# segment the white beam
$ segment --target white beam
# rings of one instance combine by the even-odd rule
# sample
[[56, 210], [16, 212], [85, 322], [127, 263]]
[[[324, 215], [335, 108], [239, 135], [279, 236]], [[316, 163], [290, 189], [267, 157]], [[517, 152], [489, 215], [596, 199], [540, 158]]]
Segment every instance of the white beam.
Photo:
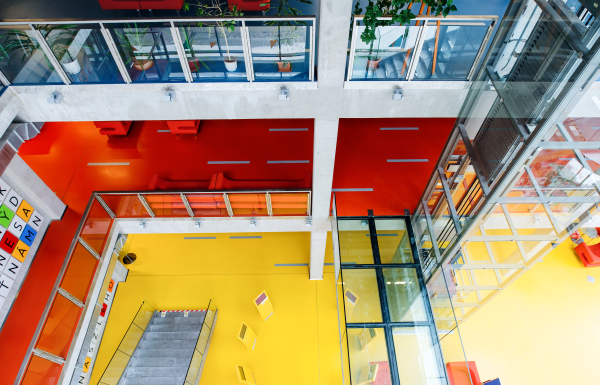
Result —
[[319, 88], [342, 88], [345, 78], [345, 74], [348, 44], [348, 33], [350, 26], [350, 19], [352, 12], [353, 0], [322, 0], [320, 3], [319, 15], [318, 42], [318, 84]]

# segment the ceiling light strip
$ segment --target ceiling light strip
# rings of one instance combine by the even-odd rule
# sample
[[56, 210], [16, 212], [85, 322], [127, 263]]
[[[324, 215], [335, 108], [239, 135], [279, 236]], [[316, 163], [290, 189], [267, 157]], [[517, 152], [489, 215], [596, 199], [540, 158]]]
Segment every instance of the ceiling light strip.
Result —
[[419, 162], [429, 162], [429, 159], [387, 159], [387, 162], [390, 163], [400, 163]]

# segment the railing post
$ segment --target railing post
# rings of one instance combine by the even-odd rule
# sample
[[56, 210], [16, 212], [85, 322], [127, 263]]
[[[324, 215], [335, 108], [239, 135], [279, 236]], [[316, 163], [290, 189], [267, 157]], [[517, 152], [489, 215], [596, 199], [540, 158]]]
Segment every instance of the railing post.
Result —
[[353, 17], [353, 31], [350, 50], [348, 69], [347, 77], [347, 81], [350, 81], [352, 77], [353, 69], [353, 63], [354, 61], [357, 31], [357, 16]]
[[316, 20], [313, 19], [312, 24], [313, 22], [313, 26], [309, 26], [310, 37], [309, 58], [309, 81], [314, 81], [314, 68], [315, 46], [315, 30]]
[[[190, 83], [193, 82], [193, 76], [186, 57], [185, 51], [179, 30], [179, 28], [175, 26], [173, 21], [170, 21], [171, 26], [170, 30], [173, 37], [175, 46], [177, 51], [180, 62], [186, 81]], [[193, 49], [188, 41], [190, 51]]]
[[46, 55], [51, 64], [66, 85], [70, 85], [71, 81], [58, 60], [55, 56], [53, 52], [43, 36], [34, 26], [33, 24], [29, 24], [30, 27], [34, 35], [40, 46]]
[[7, 77], [0, 71], [0, 82], [5, 86], [10, 86], [11, 84]]
[[123, 79], [128, 85], [132, 82], [131, 78], [121, 57], [119, 53], [115, 43], [109, 30], [105, 28], [103, 23], [100, 23], [101, 28], [101, 32], [113, 57]]
[[428, 25], [428, 20], [425, 20], [420, 28], [419, 32], [413, 52], [413, 57], [410, 63], [406, 80], [410, 81], [413, 79], [418, 63], [420, 55], [425, 38]]
[[467, 77], [467, 81], [471, 81], [479, 63], [480, 62], [488, 42], [490, 38], [494, 28], [496, 22], [493, 19], [490, 26], [489, 26], [476, 56]]
[[242, 46], [246, 63], [246, 68], [247, 78], [249, 82], [253, 82], [255, 80], [252, 59], [251, 47], [248, 29], [245, 24], [245, 21], [242, 21], [242, 26], [240, 27], [242, 42]]

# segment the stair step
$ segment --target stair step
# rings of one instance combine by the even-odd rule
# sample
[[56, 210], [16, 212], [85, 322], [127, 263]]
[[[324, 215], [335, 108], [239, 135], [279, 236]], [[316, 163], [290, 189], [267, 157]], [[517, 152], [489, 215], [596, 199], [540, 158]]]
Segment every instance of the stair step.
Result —
[[167, 348], [163, 348], [164, 344], [159, 348], [142, 348], [137, 350], [135, 354], [135, 358], [152, 357], [166, 357], [181, 358], [185, 357], [188, 358], [192, 356], [194, 347], [181, 348], [175, 349]]
[[203, 323], [205, 317], [186, 317], [188, 318], [180, 317], [172, 317], [166, 318], [155, 317], [153, 320], [153, 325], [162, 325], [185, 324], [197, 324], [199, 325]]
[[166, 341], [164, 340], [144, 340], [139, 343], [141, 343], [140, 348], [143, 349], [159, 349], [167, 347], [175, 349], [178, 348], [194, 348], [197, 342], [197, 338], [193, 339], [178, 339]]
[[191, 358], [189, 352], [186, 357], [181, 357], [177, 358], [164, 356], [164, 357], [138, 357], [130, 359], [130, 367], [135, 367], [188, 367], [190, 363]]
[[164, 331], [157, 332], [151, 331], [147, 331], [144, 337], [145, 341], [154, 340], [184, 340], [188, 339], [193, 340], [197, 340], [199, 335], [200, 330], [195, 331], [180, 332]]
[[131, 367], [127, 369], [127, 378], [134, 377], [183, 377], [187, 375], [188, 367], [162, 367]]
[[182, 385], [186, 377], [182, 376], [183, 377], [156, 377], [152, 378], [148, 377], [131, 377], [125, 378], [124, 385]]
[[165, 313], [165, 317], [162, 317], [161, 312], [156, 312], [155, 315], [156, 318], [191, 318], [204, 317], [206, 313], [205, 311], [193, 311], [195, 312], [190, 312], [188, 313], [188, 317], [184, 317], [184, 312], [169, 312]]
[[153, 324], [148, 328], [148, 332], [198, 332], [201, 328], [202, 324], [198, 323], [186, 324], [178, 323], [180, 324], [165, 324], [157, 325]]

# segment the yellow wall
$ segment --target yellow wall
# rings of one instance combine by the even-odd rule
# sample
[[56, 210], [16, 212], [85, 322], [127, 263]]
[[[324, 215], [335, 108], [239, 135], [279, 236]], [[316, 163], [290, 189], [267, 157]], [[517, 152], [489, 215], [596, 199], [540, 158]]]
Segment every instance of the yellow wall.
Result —
[[[583, 385], [596, 385], [600, 383], [600, 268], [583, 268], [573, 250], [572, 242], [567, 240], [552, 252], [459, 326], [468, 361], [475, 361], [482, 381], [499, 377], [503, 385], [529, 385], [533, 384], [556, 385], [574, 384]], [[465, 360], [456, 331], [442, 340], [445, 362]], [[595, 277], [596, 283], [587, 282], [588, 275]]]
[[[216, 240], [183, 240], [184, 235], [134, 235], [130, 251], [136, 253], [138, 260], [130, 266], [130, 272], [126, 282], [119, 285], [93, 374], [91, 383], [96, 384], [142, 301], [147, 300], [158, 309], [205, 309], [211, 298], [216, 305], [219, 313], [201, 384], [238, 384], [234, 366], [239, 364], [253, 369], [258, 384], [342, 384], [335, 289], [332, 267], [327, 267], [322, 281], [308, 280], [308, 267], [274, 267], [275, 263], [308, 263], [310, 258], [310, 233], [267, 233], [260, 239], [229, 239], [230, 235], [241, 234], [185, 235], [186, 236], [217, 236]], [[274, 306], [274, 314], [264, 323], [252, 301], [262, 290], [266, 290]], [[237, 338], [242, 320], [258, 334], [255, 351], [249, 351]], [[331, 245], [325, 262], [332, 262]]]

